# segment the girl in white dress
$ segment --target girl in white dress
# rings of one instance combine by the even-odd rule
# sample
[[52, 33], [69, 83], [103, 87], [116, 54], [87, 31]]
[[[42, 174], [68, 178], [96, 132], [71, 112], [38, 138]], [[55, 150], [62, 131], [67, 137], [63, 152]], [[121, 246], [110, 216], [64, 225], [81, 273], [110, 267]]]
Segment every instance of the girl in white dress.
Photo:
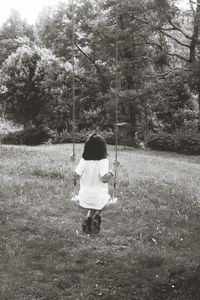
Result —
[[100, 229], [101, 219], [100, 213], [110, 200], [110, 196], [108, 192], [108, 185], [107, 183], [114, 174], [109, 170], [109, 162], [107, 158], [107, 149], [105, 140], [101, 136], [97, 134], [92, 134], [86, 141], [84, 146], [84, 150], [81, 158], [78, 165], [75, 170], [74, 175], [75, 180], [80, 178], [80, 188], [78, 198], [80, 206], [88, 210], [87, 216], [82, 225], [82, 231], [85, 233], [90, 234], [91, 232], [98, 233]]

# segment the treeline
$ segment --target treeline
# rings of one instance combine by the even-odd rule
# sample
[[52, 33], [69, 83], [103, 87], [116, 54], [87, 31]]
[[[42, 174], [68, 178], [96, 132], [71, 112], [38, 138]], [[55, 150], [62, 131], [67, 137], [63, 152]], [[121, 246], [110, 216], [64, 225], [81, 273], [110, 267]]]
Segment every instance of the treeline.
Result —
[[[86, 132], [97, 128], [110, 136], [110, 132], [115, 128], [116, 71], [119, 75], [119, 95], [118, 116], [119, 122], [125, 122], [129, 124], [127, 133], [132, 139], [132, 144], [137, 143], [138, 139], [147, 143], [156, 135], [169, 134], [175, 137], [196, 135], [197, 139], [200, 129], [200, 71], [199, 56], [200, 0], [197, 0], [197, 5], [190, 1], [190, 9], [186, 11], [178, 7], [177, 1], [167, 0], [76, 0], [73, 15], [71, 3], [60, 3], [53, 7], [46, 8], [41, 12], [35, 25], [30, 25], [20, 17], [17, 11], [12, 11], [10, 16], [0, 29], [0, 101], [7, 117], [24, 126], [25, 130], [37, 130], [41, 128], [48, 132], [47, 136], [57, 142], [70, 140], [70, 134], [72, 126], [72, 23], [74, 18], [75, 30], [75, 73], [76, 131], [79, 135], [80, 141]], [[116, 65], [117, 4], [119, 13], [118, 17], [118, 64]]]

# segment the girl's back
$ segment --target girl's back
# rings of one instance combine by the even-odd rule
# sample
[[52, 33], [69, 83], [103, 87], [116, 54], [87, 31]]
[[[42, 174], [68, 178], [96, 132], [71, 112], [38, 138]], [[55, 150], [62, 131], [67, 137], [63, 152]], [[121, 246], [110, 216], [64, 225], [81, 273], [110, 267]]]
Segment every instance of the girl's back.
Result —
[[82, 158], [79, 163], [75, 171], [80, 175], [80, 184], [79, 199], [81, 207], [89, 208], [100, 209], [106, 205], [110, 197], [108, 193], [108, 184], [103, 182], [101, 178], [108, 172], [109, 164], [108, 159], [94, 160], [86, 160]]
[[108, 172], [108, 168], [109, 162], [108, 164], [108, 159], [94, 160], [87, 160], [81, 159], [79, 165], [75, 171], [82, 175], [81, 176], [80, 181], [80, 185], [81, 189], [100, 189], [105, 191], [107, 188], [107, 184], [103, 183], [101, 177], [102, 177]]
[[75, 171], [80, 177], [80, 188], [78, 197], [80, 205], [85, 208], [97, 210], [101, 210], [108, 203], [110, 196], [108, 193], [108, 187], [107, 183], [103, 183], [101, 176], [102, 177], [108, 173], [109, 163], [107, 157], [107, 152], [105, 140], [100, 136], [96, 134], [92, 134], [86, 141], [84, 146], [84, 150], [80, 161]]

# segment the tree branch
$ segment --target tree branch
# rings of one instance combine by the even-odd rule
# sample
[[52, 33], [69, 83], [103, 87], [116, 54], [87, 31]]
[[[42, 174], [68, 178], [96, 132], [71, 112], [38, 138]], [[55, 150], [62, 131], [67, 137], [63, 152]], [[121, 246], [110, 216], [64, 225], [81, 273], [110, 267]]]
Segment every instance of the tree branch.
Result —
[[[181, 45], [185, 47], [190, 48], [190, 46], [181, 42], [181, 41], [174, 37], [162, 30], [163, 29], [159, 27], [155, 27], [155, 29], [159, 31], [176, 42]], [[149, 22], [143, 19], [137, 17], [133, 17], [136, 18], [134, 19], [145, 24], [148, 24], [149, 26]]]
[[196, 4], [194, 5], [200, 6], [200, 3], [190, 0], [189, 1], [191, 2], [189, 3]]
[[191, 40], [192, 38], [193, 37], [189, 35], [185, 32], [179, 27], [175, 24], [173, 23], [170, 17], [168, 17], [168, 21], [171, 26], [172, 26], [173, 30], [176, 30], [182, 33], [186, 38]]
[[162, 46], [159, 44], [155, 42], [151, 42], [147, 40], [143, 35], [142, 37], [146, 43], [146, 44], [157, 47], [161, 50], [163, 50]]
[[135, 16], [133, 16], [133, 20], [134, 19], [144, 24], [149, 25], [149, 22], [143, 19], [139, 18]]
[[98, 73], [102, 79], [108, 89], [111, 90], [111, 88], [109, 84], [104, 76], [101, 71], [99, 67], [96, 63], [95, 60], [94, 60], [86, 53], [76, 44], [75, 43], [76, 48], [92, 63], [95, 67]]
[[[146, 56], [140, 56], [142, 57], [138, 57], [139, 58], [143, 60], [148, 60], [152, 62], [154, 62], [154, 59], [150, 57]], [[137, 58], [137, 57], [136, 57], [136, 58]]]
[[170, 38], [179, 44], [184, 47], [186, 47], [190, 49], [190, 46], [187, 44], [182, 43], [181, 41], [167, 33], [162, 30], [163, 29], [157, 28], [157, 30], [158, 30], [166, 36]]
[[190, 62], [190, 59], [188, 59], [176, 53], [166, 53], [170, 56], [173, 56], [185, 61], [186, 62]]
[[194, 18], [195, 16], [195, 10], [193, 6], [193, 1], [189, 0], [190, 5], [193, 15]]
[[177, 70], [183, 71], [187, 71], [190, 69], [185, 69], [178, 67], [174, 67], [176, 68], [171, 69], [168, 71], [163, 73], [159, 73], [152, 75], [144, 75], [144, 77], [148, 78], [163, 77], [168, 75], [173, 72]]

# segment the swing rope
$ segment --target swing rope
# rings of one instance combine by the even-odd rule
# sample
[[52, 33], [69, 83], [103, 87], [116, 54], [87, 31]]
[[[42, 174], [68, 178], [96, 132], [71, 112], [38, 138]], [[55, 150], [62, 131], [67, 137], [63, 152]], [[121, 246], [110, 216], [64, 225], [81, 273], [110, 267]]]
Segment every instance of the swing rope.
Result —
[[72, 130], [73, 142], [73, 150], [72, 159], [74, 162], [76, 157], [75, 140], [75, 128], [76, 124], [75, 113], [75, 31], [74, 24], [75, 26], [74, 17], [74, 1], [72, 0], [72, 94], [73, 112]]
[[118, 156], [118, 118], [118, 111], [119, 93], [119, 72], [118, 68], [119, 60], [119, 23], [119, 6], [117, 1], [116, 10], [116, 40], [115, 53], [116, 71], [115, 86], [116, 90], [115, 95], [115, 160], [117, 160]]
[[[119, 94], [119, 4], [118, 0], [116, 0], [116, 31], [115, 50], [115, 58], [116, 68], [115, 87], [115, 162], [119, 161], [118, 160], [118, 129], [119, 131], [118, 124], [118, 112]], [[115, 168], [114, 176], [113, 191], [112, 197], [114, 200], [115, 196], [115, 192], [117, 183], [117, 168]]]
[[[72, 101], [73, 109], [72, 107], [73, 112], [72, 119], [72, 131], [73, 143], [73, 147], [71, 159], [72, 164], [73, 164], [75, 164], [76, 158], [75, 138], [76, 123], [75, 112], [75, 32], [74, 9], [74, 1], [72, 0]], [[76, 187], [76, 179], [73, 180], [74, 184], [74, 187]], [[74, 165], [73, 165], [73, 169], [74, 169]]]
[[[116, 68], [115, 87], [115, 162], [118, 162], [118, 114], [119, 92], [119, 0], [116, 0], [116, 29], [115, 50], [115, 58]], [[75, 30], [74, 9], [74, 0], [72, 0], [72, 98], [73, 108], [72, 125], [73, 147], [72, 155], [71, 158], [72, 162], [75, 162], [76, 157], [75, 136], [76, 125], [75, 108]], [[117, 182], [117, 168], [115, 168], [114, 176], [113, 191], [112, 198], [114, 199]], [[75, 181], [73, 185], [76, 185]]]

